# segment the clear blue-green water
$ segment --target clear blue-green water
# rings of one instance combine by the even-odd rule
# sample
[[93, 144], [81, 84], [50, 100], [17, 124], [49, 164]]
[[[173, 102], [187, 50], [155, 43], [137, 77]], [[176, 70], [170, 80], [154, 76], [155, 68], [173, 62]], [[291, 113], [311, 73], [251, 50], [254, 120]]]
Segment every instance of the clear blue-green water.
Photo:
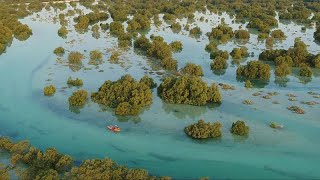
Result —
[[[76, 88], [65, 88], [68, 76], [81, 78], [84, 82], [83, 88], [91, 92], [96, 91], [105, 80], [115, 80], [125, 74], [129, 74], [138, 79], [147, 73], [159, 83], [161, 77], [155, 73], [164, 71], [155, 69], [147, 58], [136, 53], [132, 48], [121, 52], [121, 64], [111, 64], [108, 60], [112, 52], [117, 50], [117, 39], [112, 37], [106, 32], [101, 32], [99, 39], [93, 38], [90, 29], [87, 33], [79, 34], [74, 31], [72, 17], [68, 18], [70, 32], [67, 39], [58, 38], [57, 31], [60, 27], [59, 23], [53, 23], [53, 18], [60, 13], [52, 11], [41, 11], [39, 19], [35, 14], [22, 20], [32, 28], [33, 36], [25, 42], [14, 41], [5, 54], [0, 55], [0, 134], [19, 140], [28, 139], [34, 146], [42, 148], [55, 147], [62, 152], [71, 155], [79, 161], [83, 159], [110, 157], [120, 164], [147, 169], [152, 175], [167, 175], [179, 179], [190, 179], [207, 176], [217, 179], [320, 179], [320, 169], [318, 163], [320, 159], [320, 150], [319, 136], [320, 132], [319, 105], [309, 106], [301, 103], [301, 101], [320, 101], [306, 92], [313, 91], [319, 93], [319, 71], [314, 70], [314, 76], [310, 82], [304, 84], [298, 75], [289, 76], [286, 84], [279, 85], [272, 76], [269, 83], [262, 88], [245, 89], [242, 82], [237, 82], [235, 74], [236, 66], [229, 61], [229, 66], [224, 75], [215, 75], [210, 69], [210, 57], [204, 50], [208, 40], [204, 34], [221, 22], [221, 17], [235, 29], [238, 29], [240, 24], [231, 24], [232, 20], [228, 15], [204, 14], [197, 13], [196, 17], [204, 16], [209, 19], [208, 23], [196, 20], [191, 26], [198, 24], [204, 33], [199, 39], [190, 38], [185, 30], [177, 34], [173, 33], [165, 22], [160, 28], [152, 27], [148, 35], [154, 34], [163, 36], [167, 42], [178, 40], [183, 42], [184, 47], [182, 52], [174, 54], [181, 69], [188, 61], [201, 65], [204, 70], [204, 78], [208, 83], [217, 82], [227, 83], [235, 86], [237, 90], [221, 91], [223, 95], [223, 103], [219, 106], [212, 105], [200, 107], [166, 104], [157, 97], [154, 89], [154, 103], [137, 117], [129, 117], [123, 118], [115, 116], [111, 110], [101, 111], [98, 105], [90, 102], [78, 113], [74, 113], [69, 110], [67, 99]], [[211, 121], [221, 121], [223, 134], [222, 139], [199, 141], [188, 138], [182, 130], [185, 126], [200, 119]], [[293, 46], [295, 37], [301, 37], [306, 43], [311, 53], [319, 53], [320, 47], [313, 40], [314, 27], [310, 27], [304, 32], [299, 31], [302, 26], [292, 22], [286, 23], [279, 22], [279, 28], [286, 33], [287, 39], [276, 44], [274, 48], [287, 48]], [[62, 64], [52, 52], [59, 45], [70, 51], [81, 51], [87, 56], [82, 65], [90, 69], [82, 69], [73, 72], [66, 64], [66, 54], [62, 59]], [[229, 52], [235, 47], [244, 45], [255, 55], [242, 61], [256, 60], [261, 51], [265, 49], [265, 43], [257, 41], [257, 35], [252, 31], [249, 43], [243, 44], [233, 41], [218, 47]], [[230, 135], [229, 129], [233, 121], [242, 119], [250, 126], [250, 134], [246, 139]], [[88, 65], [89, 52], [95, 49], [104, 52], [104, 63], [98, 67]], [[56, 85], [57, 93], [52, 97], [43, 97], [42, 88], [50, 84]], [[296, 104], [307, 112], [303, 115], [293, 114], [285, 108]], [[123, 129], [121, 133], [115, 134], [106, 130], [105, 125], [118, 124]], [[284, 129], [274, 130], [269, 127], [270, 122], [277, 122], [284, 125]], [[262, 95], [275, 91], [280, 94], [263, 100]], [[296, 94], [297, 101], [288, 101], [288, 93]], [[249, 106], [241, 103], [245, 99], [252, 100], [255, 104]], [[252, 96], [256, 91], [260, 91], [262, 96]], [[181, 23], [185, 24], [186, 20], [182, 18]], [[279, 104], [271, 103], [278, 100]]]

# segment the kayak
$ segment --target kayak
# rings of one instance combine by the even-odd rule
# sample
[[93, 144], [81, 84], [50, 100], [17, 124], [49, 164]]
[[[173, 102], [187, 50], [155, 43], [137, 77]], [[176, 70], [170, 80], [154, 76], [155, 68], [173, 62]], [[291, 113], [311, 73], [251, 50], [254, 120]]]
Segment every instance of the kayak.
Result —
[[120, 127], [119, 127], [115, 125], [116, 126], [110, 125], [106, 127], [111, 131], [116, 132], [120, 132], [121, 131]]

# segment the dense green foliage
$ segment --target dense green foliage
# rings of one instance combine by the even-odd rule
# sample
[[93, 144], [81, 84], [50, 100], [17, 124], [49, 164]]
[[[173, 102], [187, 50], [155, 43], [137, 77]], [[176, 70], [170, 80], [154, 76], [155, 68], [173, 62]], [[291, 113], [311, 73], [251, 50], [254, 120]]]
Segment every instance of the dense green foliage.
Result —
[[230, 54], [231, 55], [233, 59], [239, 59], [244, 58], [249, 56], [248, 49], [245, 47], [242, 47], [238, 48], [234, 48]]
[[145, 30], [150, 28], [150, 23], [151, 25], [150, 18], [148, 16], [137, 13], [137, 15], [136, 13], [132, 19], [128, 21], [127, 31], [134, 31], [141, 30]]
[[245, 122], [241, 121], [237, 121], [233, 123], [231, 128], [230, 131], [233, 134], [241, 136], [245, 136], [248, 135], [249, 131], [249, 127], [247, 126], [246, 126]]
[[[259, 59], [263, 61], [271, 61], [275, 62], [276, 66], [279, 66], [285, 63], [286, 64], [290, 67], [298, 67], [302, 66], [305, 68], [302, 68], [304, 72], [302, 73], [306, 76], [310, 76], [310, 72], [312, 73], [311, 69], [305, 67], [305, 66], [310, 67], [320, 67], [320, 56], [318, 55], [314, 55], [308, 52], [307, 47], [307, 46], [304, 42], [299, 39], [295, 39], [295, 41], [294, 46], [290, 48], [287, 50], [279, 49], [281, 50], [268, 50], [264, 51], [259, 55]], [[284, 67], [283, 65], [282, 68]]]
[[191, 29], [190, 30], [189, 32], [190, 36], [198, 36], [202, 34], [202, 32], [200, 28], [201, 27], [195, 27]]
[[241, 76], [250, 79], [255, 79], [268, 80], [270, 77], [270, 71], [271, 69], [269, 65], [259, 61], [250, 61], [246, 63], [248, 64], [239, 66], [236, 72], [237, 76]]
[[249, 39], [250, 38], [250, 34], [249, 31], [241, 29], [239, 30], [237, 30], [234, 32], [235, 38], [240, 39]]
[[45, 87], [44, 86], [43, 92], [45, 96], [51, 96], [55, 94], [56, 90], [55, 86], [54, 85], [50, 85]]
[[277, 30], [275, 30], [271, 32], [271, 36], [274, 38], [279, 39], [285, 39], [286, 37], [283, 31], [279, 29]]
[[209, 39], [209, 40], [213, 40], [215, 39], [221, 41], [223, 43], [227, 42], [230, 38], [231, 39], [234, 35], [232, 28], [227, 25], [228, 24], [223, 23], [214, 28], [212, 28], [212, 31], [207, 34], [207, 35]]
[[58, 47], [56, 48], [55, 48], [53, 52], [55, 52], [53, 53], [59, 56], [61, 56], [65, 53], [65, 49], [62, 47]]
[[301, 76], [310, 77], [311, 77], [313, 73], [310, 67], [307, 67], [309, 66], [305, 64], [301, 64], [300, 67], [299, 75]]
[[211, 63], [211, 69], [215, 70], [219, 70], [226, 69], [228, 65], [227, 63], [227, 59], [224, 58], [220, 56], [217, 56]]
[[124, 27], [121, 22], [115, 21], [116, 22], [111, 22], [110, 25], [110, 33], [115, 36], [120, 36], [118, 35], [124, 34]]
[[85, 90], [78, 90], [74, 92], [73, 93], [68, 99], [70, 107], [71, 106], [81, 106], [85, 105], [86, 102], [88, 98], [88, 92]]
[[214, 138], [219, 137], [222, 135], [221, 130], [222, 125], [218, 122], [212, 123], [205, 123], [205, 121], [201, 119], [197, 123], [189, 125], [190, 126], [185, 127], [185, 129], [184, 130], [187, 135], [193, 138], [199, 139]]
[[14, 30], [13, 30], [15, 37], [16, 38], [21, 41], [27, 40], [33, 33], [32, 34], [32, 30], [27, 26], [29, 25], [25, 25], [21, 24], [21, 25], [16, 26]]
[[94, 102], [113, 108], [116, 108], [116, 114], [121, 115], [135, 115], [139, 113], [141, 108], [148, 105], [152, 104], [152, 92], [151, 88], [153, 88], [155, 84], [154, 84], [153, 80], [147, 77], [142, 78], [140, 81], [141, 82], [137, 81], [129, 75], [125, 75], [118, 80], [113, 82], [109, 80], [104, 83], [99, 89], [98, 92], [92, 93], [91, 97]]
[[84, 57], [84, 55], [79, 52], [73, 51], [69, 53], [68, 58], [68, 62], [72, 64], [78, 64], [82, 63], [82, 61]]
[[275, 75], [278, 76], [283, 77], [281, 76], [286, 76], [290, 74], [291, 74], [291, 68], [287, 63], [283, 63], [281, 64], [277, 66], [276, 65], [275, 71]]
[[65, 26], [61, 27], [58, 31], [58, 35], [61, 37], [66, 38], [68, 33], [68, 31], [66, 27]]
[[147, 171], [143, 169], [131, 169], [117, 164], [109, 158], [99, 159], [91, 159], [85, 160], [76, 166], [74, 163], [74, 159], [70, 156], [59, 153], [55, 148], [49, 148], [44, 151], [42, 151], [30, 145], [28, 141], [13, 142], [8, 138], [4, 137], [0, 137], [0, 150], [10, 154], [10, 165], [6, 166], [0, 166], [0, 171], [1, 179], [5, 180], [10, 178], [8, 169], [16, 171], [16, 175], [15, 178], [24, 179], [30, 179], [57, 180], [61, 179], [80, 180], [94, 179], [113, 180], [117, 179], [126, 180], [140, 179], [141, 180], [170, 180], [170, 177], [162, 177], [158, 178], [149, 175]]
[[168, 70], [176, 70], [177, 68], [177, 62], [176, 60], [172, 58], [172, 49], [170, 45], [166, 43], [162, 37], [158, 36], [151, 36], [152, 42], [144, 36], [141, 36], [134, 41], [134, 47], [142, 50], [146, 52], [146, 54], [158, 60], [159, 64], [164, 68]]
[[219, 56], [225, 59], [229, 59], [229, 55], [228, 51], [217, 50], [210, 53], [210, 59], [214, 59]]
[[73, 80], [70, 76], [67, 81], [67, 84], [70, 86], [82, 86], [83, 85], [83, 81], [80, 79], [78, 78], [74, 79]]
[[103, 12], [91, 12], [88, 14], [84, 15], [80, 15], [74, 19], [78, 23], [75, 26], [76, 30], [80, 30], [81, 31], [87, 29], [90, 24], [93, 24], [98, 22], [101, 21], [108, 19], [109, 15], [107, 13]]
[[181, 72], [182, 73], [187, 75], [196, 76], [203, 76], [203, 71], [201, 66], [199, 65], [197, 65], [192, 63], [188, 63], [180, 70]]
[[222, 101], [222, 97], [219, 90], [217, 85], [213, 84], [210, 86], [200, 78], [195, 76], [184, 76], [174, 77], [170, 76], [165, 78], [158, 88], [158, 94], [165, 102], [175, 104], [181, 104], [200, 105], [204, 105], [210, 102], [220, 103]]
[[183, 45], [181, 41], [174, 41], [170, 43], [170, 46], [173, 51], [181, 51], [183, 49]]
[[98, 50], [94, 50], [90, 52], [90, 59], [93, 60], [101, 60], [103, 56], [102, 52], [101, 52]]
[[210, 53], [218, 50], [217, 49], [218, 44], [216, 42], [212, 41], [210, 41], [209, 44], [206, 45], [205, 50]]

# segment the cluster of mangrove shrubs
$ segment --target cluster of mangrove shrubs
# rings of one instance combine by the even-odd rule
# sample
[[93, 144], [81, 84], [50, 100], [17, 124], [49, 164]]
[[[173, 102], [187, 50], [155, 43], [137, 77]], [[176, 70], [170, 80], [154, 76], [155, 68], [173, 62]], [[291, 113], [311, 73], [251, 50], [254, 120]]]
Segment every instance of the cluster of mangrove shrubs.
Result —
[[249, 79], [250, 79], [269, 80], [271, 73], [270, 74], [271, 69], [269, 65], [264, 63], [260, 61], [250, 61], [245, 65], [241, 65], [237, 68], [236, 73], [238, 77], [243, 77]]
[[79, 90], [78, 90], [74, 92], [73, 93], [68, 99], [69, 105], [72, 106], [84, 106], [88, 98], [88, 92], [85, 90], [81, 90], [83, 89]]
[[199, 65], [197, 65], [193, 63], [188, 63], [179, 71], [183, 74], [194, 76], [203, 76], [203, 70], [201, 66]]
[[70, 76], [67, 81], [67, 84], [70, 86], [82, 86], [83, 85], [83, 81], [80, 79], [78, 78], [74, 79], [73, 80]]
[[300, 76], [302, 76], [311, 77], [313, 73], [310, 67], [320, 68], [320, 55], [314, 55], [308, 52], [307, 47], [307, 46], [304, 42], [299, 39], [295, 39], [295, 42], [293, 47], [288, 49], [288, 50], [281, 49], [273, 50], [266, 50], [262, 52], [259, 56], [259, 59], [263, 61], [271, 61], [275, 63], [276, 67], [275, 74], [278, 76], [285, 76], [291, 73], [291, 67], [300, 67]]
[[[220, 122], [210, 122], [206, 123], [203, 119], [201, 119], [196, 123], [192, 124], [184, 128], [184, 132], [189, 136], [196, 139], [200, 139], [215, 138], [221, 137], [222, 135], [221, 129], [222, 125]], [[240, 136], [247, 136], [249, 133], [249, 127], [247, 126], [246, 125], [244, 121], [237, 121], [233, 123], [230, 129], [230, 133]]]
[[246, 125], [244, 121], [237, 121], [233, 123], [231, 128], [230, 131], [233, 134], [241, 136], [245, 136], [249, 134], [249, 127], [247, 126]]
[[200, 78], [195, 76], [182, 76], [174, 77], [170, 76], [165, 78], [158, 88], [158, 94], [165, 102], [175, 104], [185, 104], [196, 105], [201, 106], [211, 102], [216, 103], [222, 103], [222, 97], [219, 90], [218, 86], [214, 84], [210, 86]]
[[225, 23], [221, 23], [221, 24], [214, 28], [212, 28], [211, 32], [208, 32], [207, 35], [210, 41], [211, 40], [217, 40], [223, 43], [227, 42], [230, 39], [234, 36], [234, 33], [231, 27], [230, 27], [226, 24]]
[[148, 55], [157, 59], [161, 62], [158, 63], [164, 68], [168, 70], [176, 70], [177, 68], [177, 62], [172, 56], [172, 51], [173, 51], [170, 45], [166, 43], [162, 37], [158, 36], [151, 36], [152, 42], [150, 42], [150, 40], [144, 36], [141, 36], [135, 40], [134, 43], [134, 47], [146, 52], [147, 54]]
[[184, 130], [187, 135], [193, 138], [199, 139], [214, 138], [219, 137], [222, 135], [221, 130], [222, 125], [218, 122], [212, 123], [205, 123], [205, 121], [201, 119], [196, 123], [190, 125], [186, 127], [185, 128]]
[[234, 48], [230, 54], [231, 55], [233, 59], [239, 59], [244, 58], [249, 56], [248, 49], [245, 47], [242, 47], [238, 48]]
[[45, 96], [51, 96], [55, 94], [56, 90], [55, 86], [53, 85], [48, 85], [50, 86], [45, 86], [43, 90], [43, 92]]
[[73, 180], [102, 179], [106, 180], [119, 179], [126, 180], [139, 179], [162, 180], [170, 180], [170, 177], [158, 177], [150, 176], [146, 170], [142, 169], [133, 169], [123, 166], [117, 164], [109, 158], [99, 159], [88, 159], [76, 164], [75, 166], [75, 160], [70, 156], [60, 153], [54, 148], [48, 148], [43, 151], [30, 145], [31, 144], [27, 141], [12, 142], [8, 137], [0, 137], [0, 151], [8, 153], [10, 156], [10, 160], [9, 165], [1, 164], [0, 168], [1, 178], [5, 180], [10, 179], [11, 173], [16, 171], [15, 178], [24, 179], [45, 179], [49, 180], [69, 179]]
[[209, 56], [214, 57], [213, 61], [211, 62], [211, 66], [210, 64], [212, 70], [222, 70], [227, 68], [228, 67], [227, 60], [229, 57], [228, 53], [225, 51], [224, 51], [218, 50], [220, 51], [216, 51]]
[[77, 22], [75, 26], [76, 30], [83, 30], [87, 29], [90, 24], [93, 24], [98, 22], [101, 21], [108, 19], [109, 16], [108, 13], [104, 12], [92, 12], [85, 15], [79, 15], [79, 16], [75, 18], [76, 23]]
[[129, 75], [123, 75], [120, 79], [116, 81], [112, 81], [108, 80], [99, 88], [98, 92], [92, 93], [91, 97], [93, 101], [99, 104], [107, 106], [112, 108], [116, 108], [114, 112], [118, 115], [136, 115], [140, 113], [141, 108], [150, 105], [152, 102], [153, 97], [152, 96], [152, 90], [156, 85], [150, 77], [146, 76], [137, 81]]
[[83, 59], [84, 59], [84, 55], [82, 53], [75, 51], [73, 51], [69, 53], [68, 58], [68, 62], [71, 64], [81, 64]]

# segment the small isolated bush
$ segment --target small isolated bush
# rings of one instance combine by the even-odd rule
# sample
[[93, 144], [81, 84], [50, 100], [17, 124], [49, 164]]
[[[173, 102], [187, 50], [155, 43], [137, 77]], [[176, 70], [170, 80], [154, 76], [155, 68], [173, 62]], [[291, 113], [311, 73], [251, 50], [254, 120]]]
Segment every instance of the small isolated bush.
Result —
[[103, 55], [102, 52], [101, 52], [98, 50], [94, 50], [90, 52], [90, 59], [93, 60], [101, 60]]
[[50, 85], [45, 87], [44, 86], [43, 92], [45, 96], [51, 96], [55, 94], [56, 90], [55, 86], [54, 85]]
[[242, 47], [240, 48], [234, 48], [230, 54], [231, 55], [233, 59], [240, 59], [246, 57], [250, 56], [249, 55], [248, 50], [246, 47]]
[[249, 131], [249, 127], [247, 126], [246, 125], [244, 121], [236, 121], [236, 122], [232, 124], [232, 126], [230, 130], [231, 133], [237, 135], [241, 136], [245, 136], [248, 135]]
[[184, 130], [187, 135], [193, 138], [200, 139], [212, 138], [221, 137], [222, 133], [221, 132], [221, 127], [222, 127], [221, 123], [217, 122], [213, 123], [205, 123], [205, 121], [201, 119], [197, 123], [189, 125], [190, 126], [185, 127], [185, 129]]
[[70, 86], [82, 86], [83, 85], [83, 81], [80, 79], [78, 78], [74, 79], [73, 80], [70, 76], [67, 81], [67, 84]]
[[55, 48], [53, 52], [55, 52], [53, 53], [59, 56], [63, 55], [65, 53], [65, 49], [62, 47], [58, 47], [56, 48]]
[[68, 62], [72, 64], [78, 64], [82, 63], [82, 61], [84, 57], [84, 55], [79, 52], [73, 51], [74, 52], [70, 52], [68, 58]]

